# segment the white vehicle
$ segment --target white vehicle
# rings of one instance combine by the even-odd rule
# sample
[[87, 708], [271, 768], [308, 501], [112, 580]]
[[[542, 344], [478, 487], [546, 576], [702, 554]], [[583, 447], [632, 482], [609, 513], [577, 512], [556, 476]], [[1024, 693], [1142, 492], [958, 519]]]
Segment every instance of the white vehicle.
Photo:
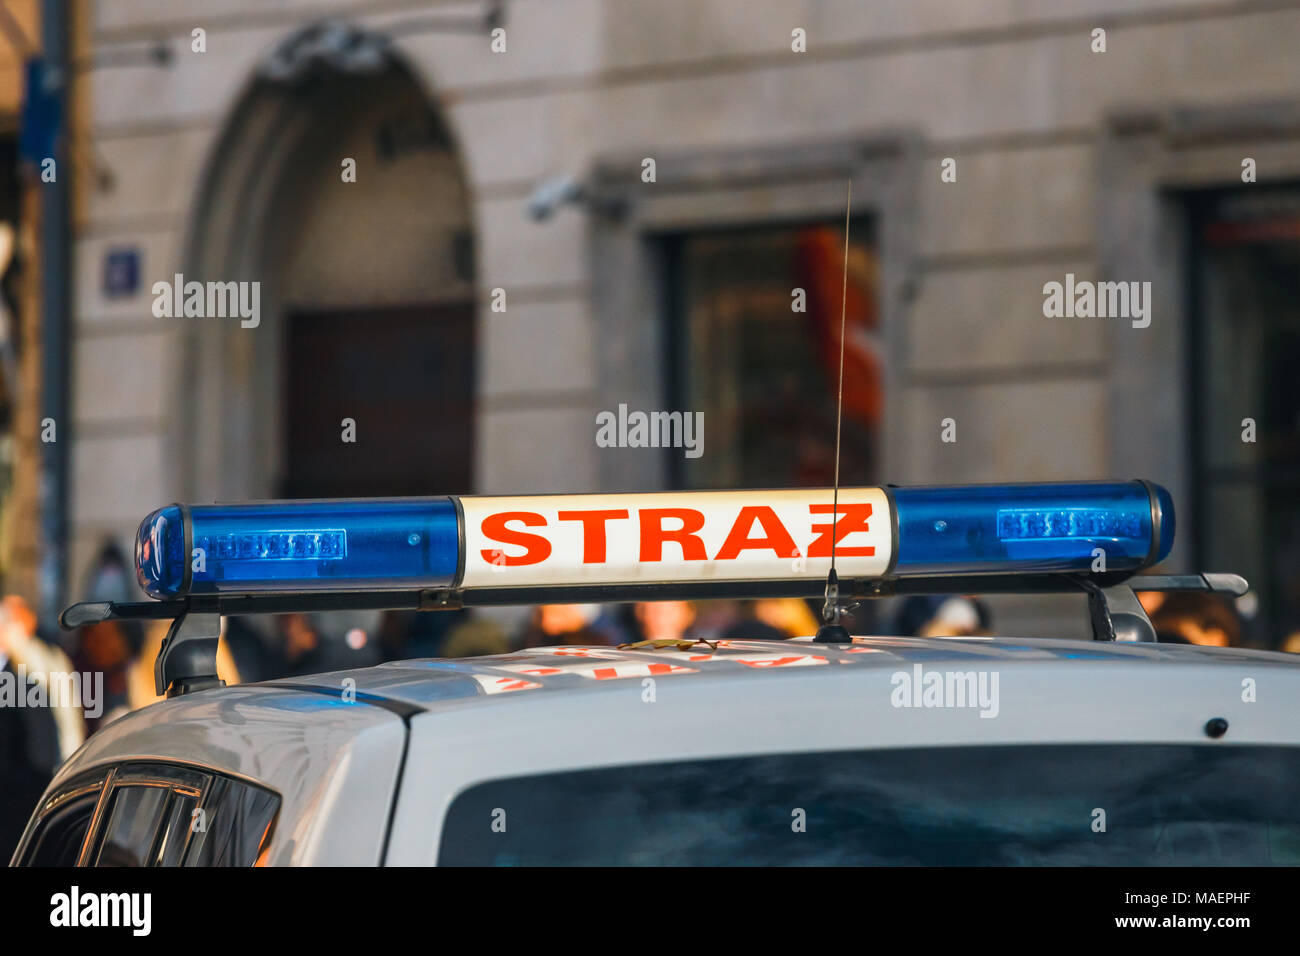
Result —
[[[94, 735], [60, 771], [39, 804], [13, 860], [17, 865], [1046, 864], [1300, 864], [1300, 661], [1283, 654], [1159, 644], [1133, 593], [1133, 572], [1161, 560], [1172, 542], [1172, 504], [1157, 486], [1124, 483], [937, 489], [871, 489], [295, 503], [162, 509], [144, 521], [137, 555], [143, 584], [160, 602], [71, 608], [66, 623], [117, 616], [176, 617], [156, 670], [171, 699], [121, 718]], [[212, 662], [220, 614], [336, 607], [449, 607], [538, 600], [621, 600], [744, 594], [814, 595], [829, 590], [827, 625], [808, 639], [539, 648], [467, 660], [413, 660], [301, 679], [219, 688]], [[1097, 641], [850, 637], [836, 623], [840, 597], [981, 590], [1087, 590]], [[1140, 589], [1241, 592], [1245, 583], [1231, 575], [1143, 576]]]

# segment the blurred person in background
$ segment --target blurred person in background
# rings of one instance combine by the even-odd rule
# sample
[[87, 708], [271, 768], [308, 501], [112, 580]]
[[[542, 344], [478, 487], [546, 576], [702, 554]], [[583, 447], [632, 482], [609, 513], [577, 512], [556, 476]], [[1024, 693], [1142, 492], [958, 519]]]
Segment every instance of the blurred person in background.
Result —
[[587, 645], [616, 646], [618, 640], [609, 631], [596, 626], [601, 616], [601, 606], [592, 604], [548, 604], [535, 607], [520, 635], [519, 642], [521, 647], [531, 647], [561, 645]]
[[[71, 637], [71, 656], [75, 669], [80, 672], [102, 673], [104, 697], [100, 717], [86, 717], [87, 733], [93, 733], [98, 727], [129, 709], [130, 669], [140, 653], [144, 640], [143, 623], [136, 620], [109, 620], [78, 628]], [[89, 570], [83, 590], [84, 600], [95, 602], [128, 602], [135, 598], [125, 554], [113, 540], [104, 540]]]
[[610, 644], [617, 646], [635, 641], [635, 636], [639, 631], [635, 618], [635, 612], [632, 605], [622, 604], [600, 605], [600, 610], [592, 625], [593, 629], [605, 636]]
[[1156, 613], [1164, 602], [1167, 596], [1167, 592], [1153, 591], [1140, 591], [1136, 593], [1140, 604], [1148, 617], [1153, 619]]
[[816, 634], [819, 626], [817, 617], [810, 607], [807, 601], [796, 598], [780, 598], [778, 599], [760, 599], [754, 603], [754, 616], [760, 621], [782, 632], [785, 637], [795, 637], [812, 636]]
[[[0, 631], [4, 632], [3, 643], [8, 649], [10, 664], [25, 667], [28, 676], [37, 675], [45, 682], [45, 689], [49, 689], [49, 674], [71, 674], [73, 663], [59, 645], [51, 644], [36, 632], [36, 614], [23, 598], [11, 593], [0, 604]], [[82, 707], [83, 702], [47, 694], [59, 736], [59, 762], [67, 760], [86, 739], [86, 714]]]
[[1194, 592], [1176, 592], [1167, 594], [1151, 618], [1159, 642], [1184, 643], [1206, 646], [1235, 647], [1241, 646], [1242, 628], [1240, 620], [1232, 604], [1217, 595]]
[[[1248, 592], [1231, 600], [1205, 595], [1213, 602], [1219, 604], [1230, 613], [1218, 615], [1220, 625], [1225, 628], [1222, 632], [1232, 644], [1215, 646], [1258, 647], [1261, 640], [1258, 621], [1259, 599], [1254, 591]], [[1159, 635], [1161, 628], [1157, 621], [1161, 609], [1170, 595], [1166, 592], [1149, 592], [1136, 592], [1140, 603]], [[1175, 622], [1174, 626], [1165, 632], [1170, 642], [1179, 643], [1203, 643], [1197, 640], [1190, 640], [1183, 632], [1189, 629]], [[1300, 632], [1292, 637], [1295, 642], [1291, 650], [1300, 653]], [[1177, 617], [1180, 613], [1180, 602], [1174, 604], [1169, 617]], [[1285, 638], [1281, 650], [1289, 650]], [[1228, 628], [1229, 621], [1236, 623]], [[1215, 640], [1219, 639], [1219, 634], [1214, 634]]]
[[[85, 601], [122, 603], [136, 600], [137, 594], [133, 581], [134, 570], [122, 550], [115, 541], [105, 539], [88, 573], [83, 591]], [[135, 620], [120, 621], [126, 640], [134, 648], [138, 649], [143, 640], [143, 623]]]
[[58, 735], [59, 761], [66, 760], [84, 741], [86, 734], [85, 714], [80, 702], [49, 694], [49, 674], [71, 674], [73, 667], [72, 662], [61, 648], [43, 639], [37, 634], [37, 616], [23, 598], [17, 595], [8, 595], [0, 603], [0, 656], [7, 655], [10, 667], [23, 667], [28, 676], [44, 681]]
[[0, 629], [0, 860], [7, 861], [16, 847], [28, 818], [61, 761], [59, 730], [53, 709], [47, 706], [27, 706], [28, 684], [18, 679], [20, 671], [27, 673], [19, 657], [39, 650], [27, 640], [22, 627], [6, 614], [7, 619]]
[[903, 600], [896, 611], [892, 624], [892, 633], [902, 636], [945, 637], [989, 635], [992, 631], [992, 613], [983, 601], [973, 596], [931, 595], [912, 595]]
[[943, 599], [930, 619], [922, 625], [917, 635], [921, 637], [953, 637], [986, 636], [990, 634], [991, 615], [986, 605], [977, 598], [969, 596], [950, 596]]
[[134, 599], [135, 593], [133, 583], [134, 571], [122, 550], [115, 541], [106, 539], [102, 543], [88, 573], [83, 590], [86, 601], [128, 602]]
[[86, 716], [86, 732], [90, 734], [129, 709], [130, 672], [142, 653], [143, 631], [138, 627], [129, 628], [122, 625], [141, 623], [136, 621], [107, 620], [84, 626], [74, 631], [72, 658], [74, 670], [83, 673], [102, 674], [103, 701], [99, 717]]
[[632, 615], [635, 626], [635, 634], [629, 635], [630, 642], [645, 640], [658, 641], [686, 641], [694, 638], [692, 629], [697, 617], [695, 605], [688, 601], [660, 601], [656, 602], [638, 602], [632, 606]]
[[780, 628], [758, 616], [758, 606], [764, 602], [740, 604], [738, 616], [718, 635], [723, 640], [742, 640], [779, 641], [787, 639], [790, 635]]
[[445, 652], [449, 637], [458, 626], [468, 622], [471, 612], [467, 609], [431, 611], [390, 610], [383, 613], [378, 628], [377, 637], [380, 656], [383, 661], [432, 658], [451, 656]]
[[[227, 616], [222, 618], [223, 638], [221, 644], [227, 649], [238, 677], [234, 680], [227, 679], [227, 683], [243, 682], [252, 683], [275, 679], [280, 676], [278, 672], [278, 656], [272, 648], [277, 637], [271, 633], [274, 624], [264, 617]], [[147, 648], [141, 658], [152, 666], [152, 659]], [[218, 661], [220, 673], [221, 656]]]
[[[447, 634], [438, 656], [453, 658], [482, 656], [507, 653], [512, 649], [510, 638], [498, 622], [487, 616], [465, 611]], [[433, 617], [443, 612], [435, 612]]]
[[755, 601], [709, 601], [696, 606], [697, 614], [692, 631], [696, 638], [710, 640], [782, 640], [815, 635], [818, 628], [818, 620], [810, 602], [795, 598], [774, 598]]
[[693, 633], [697, 638], [712, 641], [720, 639], [721, 634], [739, 618], [739, 602], [723, 600], [694, 602], [696, 616], [693, 626]]
[[280, 676], [298, 676], [372, 666], [380, 662], [380, 652], [377, 637], [381, 614], [373, 611], [283, 614], [278, 619], [280, 634], [283, 638]]

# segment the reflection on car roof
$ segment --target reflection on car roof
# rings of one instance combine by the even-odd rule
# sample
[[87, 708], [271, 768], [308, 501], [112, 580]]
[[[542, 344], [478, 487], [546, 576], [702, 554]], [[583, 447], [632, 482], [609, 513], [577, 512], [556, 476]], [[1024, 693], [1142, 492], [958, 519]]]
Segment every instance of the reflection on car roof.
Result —
[[850, 645], [820, 645], [805, 637], [786, 641], [728, 640], [696, 643], [686, 648], [579, 646], [535, 647], [508, 654], [459, 659], [420, 659], [396, 661], [370, 668], [275, 682], [281, 686], [293, 684], [333, 693], [350, 677], [360, 693], [418, 704], [539, 692], [576, 692], [618, 681], [701, 676], [732, 680], [762, 680], [775, 672], [834, 673], [844, 666], [882, 669], [922, 663], [933, 666], [949, 663], [956, 667], [1038, 665], [1052, 670], [1102, 664], [1116, 666], [1238, 665], [1300, 667], [1300, 658], [1273, 652], [1166, 644], [1109, 643], [1055, 639], [855, 637]]

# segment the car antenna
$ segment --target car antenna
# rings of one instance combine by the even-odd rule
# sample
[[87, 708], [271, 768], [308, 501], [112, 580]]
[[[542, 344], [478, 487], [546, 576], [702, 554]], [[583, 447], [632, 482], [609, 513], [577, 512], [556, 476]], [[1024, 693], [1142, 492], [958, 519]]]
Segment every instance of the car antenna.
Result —
[[835, 528], [838, 521], [838, 492], [841, 452], [844, 366], [847, 297], [847, 274], [849, 243], [849, 230], [851, 207], [851, 178], [848, 183], [846, 203], [839, 362], [833, 496], [831, 519], [831, 564], [825, 588], [825, 597], [822, 613], [822, 622], [814, 639], [814, 643], [851, 643], [851, 636], [845, 627], [839, 623], [841, 614], [846, 609], [839, 601], [839, 584], [836, 569], [836, 535]]

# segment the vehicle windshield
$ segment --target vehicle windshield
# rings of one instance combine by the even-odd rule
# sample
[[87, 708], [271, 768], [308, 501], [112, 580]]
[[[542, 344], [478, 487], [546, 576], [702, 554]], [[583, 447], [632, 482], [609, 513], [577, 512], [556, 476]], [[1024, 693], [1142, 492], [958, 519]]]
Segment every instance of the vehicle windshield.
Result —
[[1299, 865], [1300, 853], [1300, 748], [1197, 745], [1032, 745], [809, 753], [614, 767], [498, 780], [474, 786], [455, 798], [444, 823], [438, 863], [453, 865]]

